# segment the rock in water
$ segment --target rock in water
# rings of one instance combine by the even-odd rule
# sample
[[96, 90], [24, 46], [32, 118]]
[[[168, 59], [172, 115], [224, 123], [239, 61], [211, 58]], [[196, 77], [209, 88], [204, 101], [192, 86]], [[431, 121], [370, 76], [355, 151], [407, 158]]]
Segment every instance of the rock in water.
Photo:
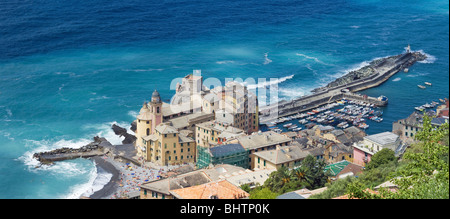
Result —
[[127, 133], [127, 131], [126, 129], [119, 126], [113, 123], [112, 128], [115, 134], [121, 136], [125, 137], [125, 138], [122, 142], [122, 144], [131, 144], [135, 142], [136, 138], [134, 135]]

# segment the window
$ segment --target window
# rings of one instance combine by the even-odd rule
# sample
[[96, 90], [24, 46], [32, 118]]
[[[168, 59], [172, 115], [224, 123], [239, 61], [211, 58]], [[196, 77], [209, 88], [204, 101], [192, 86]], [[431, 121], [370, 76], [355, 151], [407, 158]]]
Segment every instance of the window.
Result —
[[160, 109], [161, 108], [157, 107], [157, 113], [160, 113]]
[[258, 156], [258, 165], [260, 162], [260, 158]]
[[174, 148], [176, 148], [176, 143], [173, 144]]
[[146, 133], [148, 135], [150, 135], [150, 130], [151, 129], [147, 128]]
[[146, 124], [149, 124], [149, 121], [146, 121]]
[[175, 132], [173, 137], [176, 137], [176, 133]]

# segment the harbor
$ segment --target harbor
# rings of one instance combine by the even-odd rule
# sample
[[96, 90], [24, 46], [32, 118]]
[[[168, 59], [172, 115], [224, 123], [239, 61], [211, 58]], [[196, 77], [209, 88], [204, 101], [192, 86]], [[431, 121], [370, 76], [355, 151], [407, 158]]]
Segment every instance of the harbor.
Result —
[[317, 125], [327, 126], [331, 126], [342, 129], [354, 126], [364, 130], [369, 128], [370, 124], [379, 123], [383, 121], [382, 117], [383, 113], [382, 109], [373, 104], [367, 102], [355, 100], [351, 100], [344, 98], [331, 103], [324, 106], [318, 107], [309, 111], [293, 115], [280, 118], [267, 124], [266, 128], [279, 133], [284, 132], [294, 131], [294, 132], [312, 128]]
[[343, 99], [351, 101], [358, 101], [378, 107], [385, 107], [388, 103], [388, 98], [382, 95], [378, 97], [372, 97], [365, 95], [357, 94], [356, 92], [378, 86], [386, 81], [398, 72], [408, 70], [415, 62], [425, 60], [427, 56], [419, 52], [412, 52], [408, 44], [408, 46], [405, 53], [384, 58], [377, 59], [373, 61], [368, 65], [361, 68], [355, 71], [352, 71], [330, 83], [326, 86], [314, 89], [311, 95], [304, 96], [290, 101], [281, 101], [276, 104], [260, 107], [260, 124], [266, 124], [269, 126], [279, 119], [288, 117], [310, 111], [323, 106], [327, 106]]

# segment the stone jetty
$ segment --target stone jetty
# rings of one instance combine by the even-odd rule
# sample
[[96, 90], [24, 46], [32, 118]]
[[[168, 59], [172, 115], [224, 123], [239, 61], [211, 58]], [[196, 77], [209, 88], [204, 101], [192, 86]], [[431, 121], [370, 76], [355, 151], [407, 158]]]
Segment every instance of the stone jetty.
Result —
[[32, 156], [35, 158], [42, 164], [51, 164], [56, 161], [61, 161], [70, 159], [83, 158], [87, 158], [95, 156], [100, 156], [106, 154], [109, 150], [105, 148], [112, 145], [104, 138], [96, 136], [94, 137], [94, 141], [86, 145], [79, 148], [69, 148], [65, 147], [57, 149], [50, 151], [36, 153]]
[[279, 118], [311, 110], [320, 106], [325, 105], [340, 99], [345, 98], [352, 100], [361, 100], [379, 106], [385, 106], [387, 103], [387, 98], [383, 97], [378, 98], [372, 97], [362, 97], [354, 93], [355, 92], [378, 86], [386, 81], [391, 77], [398, 72], [408, 68], [418, 61], [424, 61], [428, 56], [419, 52], [412, 52], [408, 46], [406, 53], [374, 60], [366, 66], [354, 71], [352, 71], [330, 83], [326, 86], [311, 90], [312, 94], [289, 101], [284, 100], [272, 105], [260, 107], [259, 110], [261, 124], [266, 124]]

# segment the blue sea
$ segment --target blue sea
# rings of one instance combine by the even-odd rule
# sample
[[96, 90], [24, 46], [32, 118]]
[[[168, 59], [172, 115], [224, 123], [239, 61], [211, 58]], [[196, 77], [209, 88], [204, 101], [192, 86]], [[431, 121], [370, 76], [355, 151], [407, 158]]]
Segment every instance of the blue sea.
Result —
[[[199, 68], [204, 78], [217, 78], [223, 81], [227, 78], [255, 78], [278, 78], [279, 98], [289, 100], [309, 93], [313, 88], [324, 85], [352, 70], [365, 65], [373, 59], [402, 53], [410, 43], [412, 50], [428, 53], [428, 59], [411, 67], [408, 73], [400, 72], [380, 86], [361, 92], [373, 96], [386, 95], [390, 102], [384, 109], [384, 122], [371, 125], [367, 132], [371, 134], [391, 130], [393, 121], [407, 117], [417, 106], [449, 96], [449, 4], [447, 0], [382, 1], [378, 0], [278, 0], [214, 1], [168, 0], [164, 1], [146, 0], [112, 1], [96, 0], [86, 1], [2, 0], [0, 4], [0, 198], [13, 199], [44, 199], [77, 198], [100, 189], [112, 176], [98, 170], [93, 161], [82, 159], [59, 162], [52, 166], [35, 168], [38, 162], [31, 157], [33, 153], [63, 147], [80, 147], [90, 142], [95, 135], [101, 135], [117, 145], [122, 140], [109, 129], [113, 123], [128, 128], [144, 102], [149, 100], [154, 89], [158, 89], [164, 101], [169, 101], [175, 91], [169, 88], [173, 79], [185, 76]], [[416, 86], [426, 81], [434, 85], [421, 90]]]

